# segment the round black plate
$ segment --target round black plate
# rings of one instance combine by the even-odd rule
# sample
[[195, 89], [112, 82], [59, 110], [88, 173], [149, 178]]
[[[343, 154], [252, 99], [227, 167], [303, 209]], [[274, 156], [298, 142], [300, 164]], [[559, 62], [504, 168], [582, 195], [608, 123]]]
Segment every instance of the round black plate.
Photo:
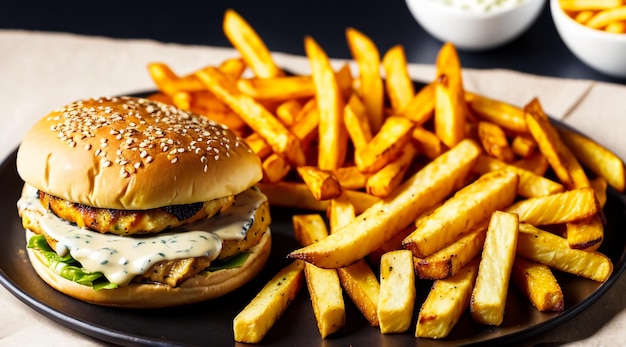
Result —
[[[197, 304], [174, 308], [145, 310], [128, 310], [96, 306], [75, 300], [48, 287], [34, 272], [25, 253], [25, 235], [15, 208], [23, 184], [15, 169], [16, 152], [14, 151], [0, 167], [0, 185], [1, 191], [0, 220], [5, 221], [0, 244], [0, 282], [14, 295], [33, 309], [65, 326], [98, 339], [122, 345], [168, 345], [202, 346], [233, 345], [232, 319], [253, 297], [268, 279], [287, 263], [285, 256], [288, 252], [299, 247], [292, 235], [291, 216], [304, 211], [272, 208], [273, 251], [268, 264], [256, 279], [243, 288], [218, 299]], [[492, 327], [475, 324], [466, 312], [448, 338], [439, 341], [413, 338], [414, 327], [402, 335], [380, 335], [378, 328], [372, 328], [346, 297], [347, 317], [346, 325], [339, 333], [324, 340], [320, 338], [305, 286], [280, 319], [263, 340], [263, 344], [286, 346], [337, 346], [358, 345], [386, 346], [405, 345], [434, 346], [455, 346], [487, 341], [502, 343], [518, 342], [564, 322], [586, 308], [606, 292], [626, 267], [626, 234], [620, 230], [626, 215], [625, 197], [610, 190], [605, 211], [608, 222], [604, 242], [600, 250], [613, 260], [615, 265], [614, 274], [603, 284], [561, 273], [556, 274], [563, 290], [566, 301], [566, 310], [559, 314], [546, 314], [537, 312], [513, 286], [509, 291], [505, 319], [500, 327]], [[425, 297], [430, 286], [429, 282], [419, 281], [418, 286], [418, 306]]]

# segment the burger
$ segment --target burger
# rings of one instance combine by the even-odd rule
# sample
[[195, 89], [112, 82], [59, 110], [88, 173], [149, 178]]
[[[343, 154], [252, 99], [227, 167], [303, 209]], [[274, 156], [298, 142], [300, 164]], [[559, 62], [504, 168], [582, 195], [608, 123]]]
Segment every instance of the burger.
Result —
[[17, 171], [25, 183], [17, 208], [27, 235], [27, 253], [36, 273], [53, 288], [74, 298], [98, 305], [140, 308], [175, 306], [216, 298], [235, 290], [253, 278], [265, 265], [271, 250], [270, 216], [267, 199], [254, 185], [263, 177], [260, 160], [241, 139], [225, 126], [166, 104], [142, 98], [116, 97], [81, 100], [55, 110], [37, 122], [26, 134], [18, 150]]

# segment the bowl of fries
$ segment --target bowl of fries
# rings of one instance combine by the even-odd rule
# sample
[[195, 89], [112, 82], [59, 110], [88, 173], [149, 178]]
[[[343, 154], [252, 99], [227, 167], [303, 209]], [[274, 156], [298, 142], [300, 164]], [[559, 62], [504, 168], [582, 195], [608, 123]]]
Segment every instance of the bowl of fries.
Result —
[[552, 0], [550, 5], [553, 20], [560, 36], [571, 52], [587, 65], [600, 72], [617, 78], [626, 78], [626, 27], [626, 2], [620, 0], [598, 1], [594, 2], [575, 0]]
[[407, 6], [418, 23], [430, 34], [439, 40], [445, 42], [453, 42], [458, 49], [477, 51], [491, 49], [506, 44], [519, 36], [533, 24], [543, 7], [545, 0], [486, 1], [458, 1], [454, 2], [437, 0], [406, 0]]

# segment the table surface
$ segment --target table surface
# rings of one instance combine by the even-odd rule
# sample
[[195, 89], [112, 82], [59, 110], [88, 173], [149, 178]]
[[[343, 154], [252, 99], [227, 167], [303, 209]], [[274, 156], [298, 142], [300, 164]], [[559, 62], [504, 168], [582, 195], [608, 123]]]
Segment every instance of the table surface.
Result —
[[[112, 6], [102, 6], [100, 2], [70, 2], [26, 1], [14, 2], [0, 13], [0, 28], [56, 31], [121, 38], [147, 38], [165, 42], [219, 46], [231, 46], [220, 28], [225, 9], [232, 8], [245, 17], [257, 31], [271, 50], [295, 54], [304, 55], [303, 39], [307, 34], [316, 39], [332, 58], [351, 58], [344, 32], [347, 27], [353, 27], [370, 36], [382, 53], [397, 43], [404, 46], [408, 61], [414, 63], [433, 64], [441, 44], [422, 29], [410, 14], [404, 1], [342, 0], [297, 1], [277, 0], [240, 0], [236, 1], [213, 0], [201, 2], [177, 1], [166, 3], [159, 1], [134, 1], [116, 5], [116, 1], [108, 2]], [[481, 52], [460, 52], [462, 66], [470, 68], [502, 68], [548, 76], [595, 80], [625, 84], [626, 80], [611, 78], [593, 70], [585, 65], [572, 54], [560, 39], [556, 30], [546, 1], [543, 11], [534, 25], [524, 34], [509, 44], [493, 50]]]

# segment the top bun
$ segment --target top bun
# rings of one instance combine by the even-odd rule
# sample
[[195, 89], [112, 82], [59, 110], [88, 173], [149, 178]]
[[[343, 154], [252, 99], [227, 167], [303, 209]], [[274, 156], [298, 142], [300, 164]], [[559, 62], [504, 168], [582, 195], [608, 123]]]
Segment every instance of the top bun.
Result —
[[17, 171], [25, 182], [47, 193], [69, 201], [100, 208], [140, 210], [205, 201], [240, 193], [258, 182], [262, 176], [260, 160], [241, 139], [225, 126], [166, 104], [146, 99], [127, 97], [114, 97], [78, 101], [54, 111], [36, 123], [28, 132], [18, 150]]

